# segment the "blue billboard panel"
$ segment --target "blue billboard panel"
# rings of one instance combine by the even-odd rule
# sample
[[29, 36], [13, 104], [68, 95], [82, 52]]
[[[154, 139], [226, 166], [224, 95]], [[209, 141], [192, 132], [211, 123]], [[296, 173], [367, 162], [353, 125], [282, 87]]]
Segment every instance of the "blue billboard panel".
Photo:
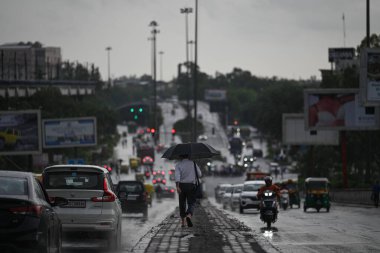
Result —
[[97, 144], [96, 117], [84, 117], [82, 118], [51, 119], [44, 120], [42, 121], [43, 137], [43, 148], [58, 148], [75, 147], [94, 146]]
[[39, 110], [27, 110], [23, 111], [0, 111], [0, 155], [17, 155], [40, 154], [42, 150], [41, 143], [41, 131], [40, 126], [41, 118], [41, 114]]

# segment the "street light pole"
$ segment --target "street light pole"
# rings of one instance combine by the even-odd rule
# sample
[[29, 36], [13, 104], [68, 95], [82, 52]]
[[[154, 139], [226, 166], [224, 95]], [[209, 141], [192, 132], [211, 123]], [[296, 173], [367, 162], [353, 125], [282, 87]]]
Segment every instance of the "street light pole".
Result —
[[108, 62], [108, 88], [112, 87], [111, 86], [111, 82], [110, 71], [110, 50], [113, 49], [109, 46], [107, 47], [106, 47]]
[[162, 83], [163, 80], [163, 56], [164, 52], [163, 51], [159, 51], [160, 57], [160, 79]]
[[194, 52], [193, 76], [194, 82], [194, 96], [193, 94], [194, 102], [194, 110], [193, 137], [193, 142], [196, 142], [197, 136], [197, 74], [198, 70], [197, 69], [197, 64], [198, 56], [197, 58], [198, 50], [197, 52], [198, 44], [198, 0], [195, 0], [195, 38], [194, 43], [195, 47]]
[[185, 30], [186, 36], [186, 44], [185, 42], [186, 50], [186, 76], [187, 96], [186, 94], [187, 102], [187, 109], [186, 107], [187, 112], [187, 116], [189, 120], [189, 128], [191, 128], [190, 105], [190, 95], [191, 91], [190, 84], [190, 71], [191, 65], [189, 61], [189, 41], [188, 36], [189, 38], [188, 31], [188, 14], [191, 13], [192, 13], [193, 9], [188, 7], [184, 7], [186, 8], [181, 8], [180, 10], [182, 14], [185, 14], [185, 26], [186, 32]]
[[[157, 130], [157, 90], [156, 71], [156, 34], [160, 32], [156, 28], [158, 25], [159, 24], [155, 21], [150, 21], [152, 22], [148, 25], [153, 28], [152, 29], [151, 34], [152, 32], [153, 51], [153, 83], [154, 95], [153, 93], [154, 99], [154, 104], [153, 108], [154, 112], [154, 124], [153, 128]], [[156, 138], [154, 138], [154, 139], [156, 143]]]

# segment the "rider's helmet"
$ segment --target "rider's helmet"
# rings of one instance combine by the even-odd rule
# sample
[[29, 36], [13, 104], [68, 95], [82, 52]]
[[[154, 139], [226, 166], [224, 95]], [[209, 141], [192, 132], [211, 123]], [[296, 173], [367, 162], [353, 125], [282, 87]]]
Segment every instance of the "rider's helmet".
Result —
[[264, 179], [266, 186], [268, 187], [272, 185], [272, 178], [270, 176], [266, 176]]

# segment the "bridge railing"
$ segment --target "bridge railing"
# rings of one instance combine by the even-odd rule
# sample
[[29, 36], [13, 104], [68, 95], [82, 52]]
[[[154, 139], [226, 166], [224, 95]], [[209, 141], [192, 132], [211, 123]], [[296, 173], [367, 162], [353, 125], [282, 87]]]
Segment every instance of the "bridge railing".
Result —
[[372, 193], [370, 189], [334, 189], [330, 191], [330, 197], [331, 201], [335, 202], [352, 204], [356, 204], [373, 205], [373, 203], [371, 199], [370, 198]]

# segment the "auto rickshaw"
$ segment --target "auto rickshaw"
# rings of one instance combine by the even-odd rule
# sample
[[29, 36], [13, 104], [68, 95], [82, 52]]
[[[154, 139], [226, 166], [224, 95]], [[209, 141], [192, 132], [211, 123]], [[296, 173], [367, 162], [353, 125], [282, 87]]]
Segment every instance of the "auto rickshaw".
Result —
[[293, 208], [293, 205], [297, 205], [298, 208], [300, 208], [300, 197], [298, 188], [297, 184], [298, 183], [290, 179], [285, 182], [285, 185], [289, 192], [289, 204], [290, 208]]
[[154, 186], [151, 184], [145, 184], [145, 188], [147, 193], [147, 203], [148, 203], [151, 208], [152, 206], [152, 201], [154, 193]]
[[140, 166], [140, 163], [141, 159], [137, 157], [132, 157], [129, 159], [129, 163], [130, 169], [135, 170]]
[[304, 204], [304, 212], [306, 212], [308, 208], [314, 208], [319, 212], [321, 208], [325, 208], [328, 213], [330, 209], [329, 188], [329, 181], [327, 178], [315, 177], [310, 177], [305, 180], [305, 190], [306, 194]]

